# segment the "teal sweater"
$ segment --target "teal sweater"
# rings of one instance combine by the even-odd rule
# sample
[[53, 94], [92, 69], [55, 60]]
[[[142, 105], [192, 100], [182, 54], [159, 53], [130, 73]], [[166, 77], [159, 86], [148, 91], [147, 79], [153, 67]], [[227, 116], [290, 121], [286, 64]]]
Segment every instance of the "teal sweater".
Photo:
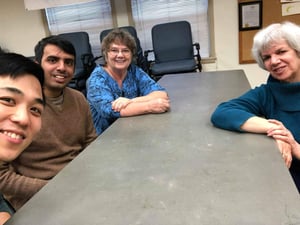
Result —
[[[300, 143], [300, 82], [294, 83], [282, 83], [275, 79], [269, 76], [267, 83], [250, 90], [241, 96], [237, 98], [224, 102], [217, 106], [211, 117], [211, 121], [214, 126], [224, 129], [241, 132], [240, 126], [249, 118], [255, 116], [260, 116], [269, 119], [275, 119], [281, 121], [293, 134], [298, 143]], [[300, 161], [295, 159], [294, 158], [290, 171], [297, 185], [299, 191], [300, 189]]]

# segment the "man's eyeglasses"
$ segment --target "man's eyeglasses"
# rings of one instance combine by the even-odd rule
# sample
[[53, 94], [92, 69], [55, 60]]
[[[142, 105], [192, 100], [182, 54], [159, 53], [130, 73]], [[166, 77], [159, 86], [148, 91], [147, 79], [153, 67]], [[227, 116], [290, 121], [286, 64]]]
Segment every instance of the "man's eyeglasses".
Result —
[[125, 56], [127, 56], [131, 54], [131, 51], [128, 49], [120, 49], [112, 48], [109, 50], [110, 54], [111, 54], [115, 56], [119, 54], [120, 53]]

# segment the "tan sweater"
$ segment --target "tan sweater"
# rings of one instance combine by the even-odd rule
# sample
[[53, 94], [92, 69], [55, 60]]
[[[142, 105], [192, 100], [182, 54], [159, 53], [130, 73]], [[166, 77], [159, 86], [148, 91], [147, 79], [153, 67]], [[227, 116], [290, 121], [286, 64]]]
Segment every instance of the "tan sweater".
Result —
[[46, 99], [46, 106], [42, 118], [42, 129], [30, 146], [14, 161], [10, 165], [7, 163], [0, 163], [0, 190], [16, 210], [24, 204], [65, 166], [73, 159], [89, 144], [96, 138], [96, 134], [88, 104], [84, 96], [79, 92], [67, 87], [64, 92], [64, 97], [61, 105], [56, 105], [52, 102]]

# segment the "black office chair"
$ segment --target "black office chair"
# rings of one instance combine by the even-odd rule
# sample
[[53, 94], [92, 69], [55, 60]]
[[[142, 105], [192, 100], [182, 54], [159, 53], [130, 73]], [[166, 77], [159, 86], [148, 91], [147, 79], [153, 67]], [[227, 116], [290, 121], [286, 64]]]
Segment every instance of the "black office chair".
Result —
[[[130, 33], [134, 38], [136, 42], [137, 48], [137, 56], [135, 64], [141, 68], [146, 72], [148, 73], [147, 61], [143, 54], [143, 49], [141, 48], [140, 41], [137, 35], [136, 29], [134, 27], [130, 26], [122, 26], [124, 27], [119, 27], [119, 29], [123, 29]], [[109, 29], [101, 31], [100, 36], [100, 42], [102, 42], [103, 38], [111, 31], [114, 29]]]
[[80, 91], [86, 96], [86, 81], [95, 67], [96, 66], [95, 59], [92, 52], [88, 34], [89, 33], [81, 31], [83, 32], [79, 32], [63, 33], [58, 35], [69, 41], [72, 43], [75, 49], [76, 53], [76, 58], [75, 73], [73, 78], [68, 85], [70, 87], [76, 89]]
[[[186, 21], [177, 21], [168, 23], [158, 24], [152, 27], [151, 34], [152, 38], [153, 50], [146, 50], [144, 54], [148, 62], [149, 72], [152, 77], [156, 80], [160, 79], [163, 75], [168, 74], [180, 73], [193, 72], [197, 71], [201, 72], [202, 70], [200, 51], [200, 47], [199, 43], [193, 43], [190, 23]], [[154, 53], [154, 60], [150, 60], [148, 59], [150, 51]], [[196, 55], [194, 52], [194, 46], [196, 49]]]

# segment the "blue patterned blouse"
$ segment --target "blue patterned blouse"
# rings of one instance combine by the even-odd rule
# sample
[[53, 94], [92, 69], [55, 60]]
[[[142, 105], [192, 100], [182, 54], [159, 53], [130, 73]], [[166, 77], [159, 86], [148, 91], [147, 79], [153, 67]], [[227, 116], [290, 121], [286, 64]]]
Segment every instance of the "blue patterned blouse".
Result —
[[166, 90], [157, 83], [146, 73], [141, 69], [133, 64], [132, 63], [128, 70], [127, 75], [122, 84], [122, 89], [118, 86], [117, 82], [106, 72], [102, 66], [98, 65], [94, 70], [89, 78], [87, 82], [87, 99], [89, 103], [95, 127], [98, 134], [99, 135], [107, 128], [118, 118], [120, 117], [120, 113], [112, 110], [112, 102], [120, 97], [125, 97], [130, 99], [141, 96], [144, 96], [152, 92], [161, 90], [165, 91]]

